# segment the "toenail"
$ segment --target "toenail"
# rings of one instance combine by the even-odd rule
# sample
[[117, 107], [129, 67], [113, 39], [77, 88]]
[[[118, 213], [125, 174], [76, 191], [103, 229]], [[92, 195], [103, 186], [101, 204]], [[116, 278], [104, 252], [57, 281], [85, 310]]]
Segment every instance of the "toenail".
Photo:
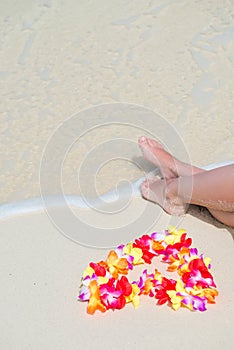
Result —
[[145, 136], [141, 136], [140, 139], [140, 141], [145, 141], [146, 139], [146, 137]]

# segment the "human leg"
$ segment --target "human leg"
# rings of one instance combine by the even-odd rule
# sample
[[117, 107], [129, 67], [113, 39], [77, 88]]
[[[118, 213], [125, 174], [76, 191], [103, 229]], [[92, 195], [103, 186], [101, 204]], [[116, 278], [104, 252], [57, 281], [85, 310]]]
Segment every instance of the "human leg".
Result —
[[157, 203], [165, 209], [169, 214], [179, 214], [183, 213], [184, 207], [188, 203], [200, 205], [208, 208], [212, 215], [220, 221], [230, 226], [234, 226], [234, 165], [229, 165], [208, 171], [198, 173], [191, 176], [185, 176], [174, 178], [161, 180], [157, 179], [151, 180], [150, 182], [146, 180], [141, 186], [142, 193], [145, 198]]

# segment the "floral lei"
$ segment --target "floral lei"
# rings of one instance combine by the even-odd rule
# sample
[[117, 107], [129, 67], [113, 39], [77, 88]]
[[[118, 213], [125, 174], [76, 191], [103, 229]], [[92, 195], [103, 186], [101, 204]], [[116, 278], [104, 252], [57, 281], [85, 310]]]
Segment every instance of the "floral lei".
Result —
[[[194, 311], [205, 311], [207, 303], [215, 303], [215, 298], [218, 294], [213, 278], [210, 272], [210, 258], [204, 258], [202, 254], [198, 256], [198, 249], [190, 247], [192, 243], [192, 238], [187, 238], [186, 230], [182, 229], [178, 230], [174, 227], [170, 227], [162, 233], [155, 232], [150, 235], [144, 235], [134, 241], [127, 244], [118, 246], [116, 250], [111, 250], [108, 255], [106, 261], [100, 261], [97, 263], [91, 262], [84, 272], [78, 298], [79, 300], [88, 302], [87, 311], [90, 314], [94, 314], [97, 309], [103, 312], [110, 309], [121, 309], [128, 303], [132, 303], [136, 309], [139, 304], [140, 295], [147, 295], [153, 298], [157, 299], [157, 304], [161, 305], [167, 303], [175, 310], [184, 307]], [[138, 281], [129, 282], [126, 276], [129, 270], [132, 270], [135, 265], [147, 263], [151, 265], [152, 259], [156, 256], [161, 256], [161, 260], [169, 265], [167, 270], [172, 272], [176, 270], [180, 278], [176, 280], [165, 278], [156, 268], [154, 273], [149, 274], [145, 268]]]

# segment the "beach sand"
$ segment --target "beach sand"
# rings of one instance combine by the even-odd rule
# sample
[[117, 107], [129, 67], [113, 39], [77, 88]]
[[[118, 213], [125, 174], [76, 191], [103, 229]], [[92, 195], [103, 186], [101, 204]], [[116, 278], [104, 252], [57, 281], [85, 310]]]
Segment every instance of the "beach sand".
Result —
[[[209, 304], [207, 311], [203, 313], [197, 312], [193, 313], [186, 309], [181, 309], [176, 312], [166, 306], [157, 306], [154, 299], [142, 296], [138, 309], [134, 310], [133, 305], [128, 305], [122, 310], [114, 312], [110, 311], [103, 314], [97, 312], [93, 317], [86, 313], [86, 303], [81, 303], [76, 300], [81, 276], [84, 269], [90, 261], [98, 261], [106, 258], [108, 250], [89, 248], [76, 244], [59, 233], [45, 214], [32, 214], [1, 222], [1, 246], [0, 250], [1, 272], [1, 297], [0, 301], [1, 311], [1, 347], [7, 349], [93, 349], [97, 348], [110, 349], [126, 349], [131, 348], [158, 349], [179, 349], [184, 347], [206, 349], [231, 349], [233, 342], [233, 317], [234, 313], [233, 298], [233, 238], [227, 229], [215, 226], [191, 215], [186, 215], [181, 223], [181, 227], [186, 227], [189, 235], [193, 238], [193, 245], [212, 259], [212, 271], [220, 294], [215, 305]], [[168, 218], [164, 213], [161, 219], [154, 228], [158, 230], [163, 228]], [[161, 263], [156, 260], [148, 271], [153, 271], [155, 266], [162, 271]]]
[[[234, 345], [233, 327], [234, 321], [233, 239], [234, 230], [218, 223], [205, 209], [192, 206], [184, 216], [179, 218], [169, 216], [156, 205], [145, 201], [131, 192], [131, 183], [155, 168], [143, 160], [136, 139], [143, 134], [158, 138], [175, 156], [199, 166], [233, 160], [233, 150], [234, 32], [233, 23], [234, 5], [229, 1], [135, 1], [65, 1], [39, 0], [33, 2], [25, 0], [0, 4], [1, 25], [0, 68], [1, 157], [0, 200], [3, 205], [40, 197], [41, 190], [44, 196], [60, 194], [96, 197], [125, 184], [129, 195], [112, 207], [107, 203], [101, 208], [91, 209], [63, 208], [53, 211], [37, 210], [3, 218], [0, 207], [0, 278], [1, 290], [0, 307], [0, 349], [127, 349], [131, 347], [149, 349], [179, 349], [186, 346], [192, 349], [232, 349]], [[84, 269], [90, 261], [97, 261], [106, 257], [110, 247], [132, 240], [144, 233], [166, 229], [169, 224], [185, 227], [189, 236], [193, 238], [193, 246], [212, 259], [212, 271], [220, 294], [215, 305], [209, 305], [207, 313], [191, 312], [185, 309], [175, 312], [166, 306], [156, 306], [155, 300], [142, 297], [139, 308], [135, 310], [128, 304], [124, 310], [86, 315], [86, 304], [77, 301], [80, 280]], [[17, 203], [14, 208], [22, 212], [22, 208]], [[156, 261], [154, 265], [161, 269], [161, 263]]]

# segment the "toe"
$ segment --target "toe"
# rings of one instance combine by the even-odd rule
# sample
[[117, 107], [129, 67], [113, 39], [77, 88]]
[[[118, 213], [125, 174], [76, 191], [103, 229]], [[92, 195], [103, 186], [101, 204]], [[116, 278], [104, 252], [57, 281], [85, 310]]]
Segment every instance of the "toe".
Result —
[[138, 140], [139, 144], [142, 148], [148, 148], [149, 152], [151, 150], [152, 152], [152, 149], [159, 148], [163, 149], [163, 147], [160, 143], [153, 139], [149, 138], [145, 136], [140, 136]]
[[140, 146], [145, 147], [147, 144], [147, 138], [144, 136], [140, 136], [138, 140], [138, 142]]
[[148, 138], [148, 143], [150, 147], [155, 148], [159, 148], [163, 149], [163, 147], [160, 143], [153, 139]]

